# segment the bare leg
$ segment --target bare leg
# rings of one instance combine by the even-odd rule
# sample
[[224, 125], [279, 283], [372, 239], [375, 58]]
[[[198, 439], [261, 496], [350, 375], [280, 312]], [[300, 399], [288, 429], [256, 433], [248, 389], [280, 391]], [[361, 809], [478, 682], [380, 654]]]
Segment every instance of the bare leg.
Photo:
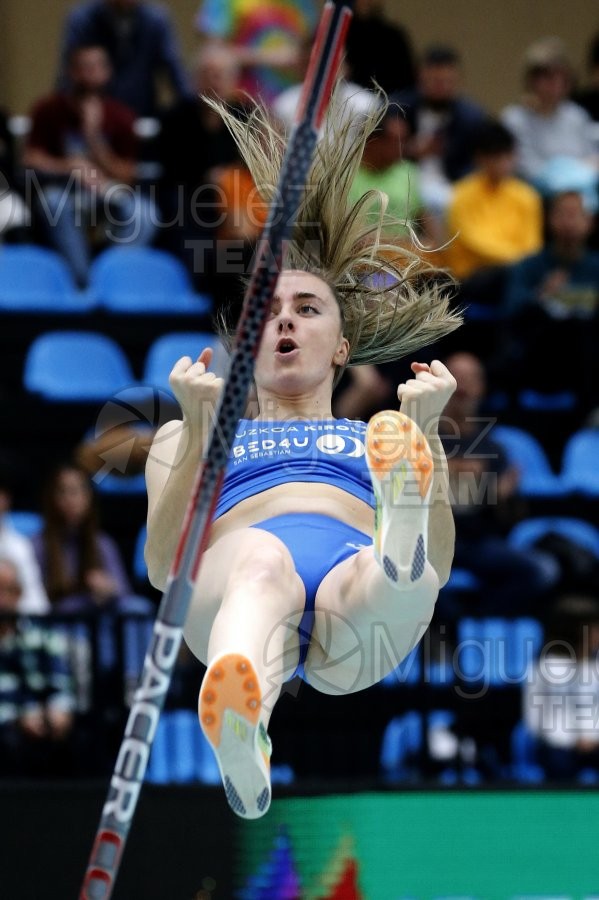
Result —
[[270, 715], [285, 679], [292, 674], [299, 659], [299, 640], [297, 629], [303, 610], [305, 595], [303, 583], [295, 571], [291, 556], [279, 538], [259, 529], [240, 529], [221, 538], [204, 556], [185, 633], [189, 646], [208, 666], [200, 692], [198, 709], [201, 726], [215, 753], [229, 805], [239, 815], [245, 818], [257, 818], [266, 812], [270, 804], [270, 742], [266, 729]]
[[304, 609], [305, 591], [303, 583], [295, 571], [292, 558], [283, 543], [276, 536], [257, 528], [247, 528], [226, 534], [204, 554], [185, 629], [185, 639], [193, 653], [207, 665], [224, 652], [236, 652], [248, 657], [256, 670], [263, 693], [263, 715], [266, 724], [284, 681], [292, 675], [299, 659], [299, 640], [297, 629]]
[[335, 567], [323, 580], [316, 595], [314, 638], [306, 663], [306, 673], [311, 684], [325, 693], [344, 693], [361, 689], [379, 681], [392, 671], [421, 639], [431, 619], [440, 582], [427, 557], [428, 511], [433, 473], [433, 463], [426, 438], [408, 416], [393, 412], [377, 414], [370, 422], [367, 435], [367, 457], [377, 501], [374, 544]]
[[332, 569], [321, 583], [316, 597], [315, 626], [305, 666], [308, 682], [323, 693], [342, 694], [363, 689], [381, 680], [399, 664], [422, 638], [432, 618], [439, 585], [437, 575], [427, 562], [421, 578], [414, 585], [397, 587], [390, 584], [371, 548], [365, 548]]

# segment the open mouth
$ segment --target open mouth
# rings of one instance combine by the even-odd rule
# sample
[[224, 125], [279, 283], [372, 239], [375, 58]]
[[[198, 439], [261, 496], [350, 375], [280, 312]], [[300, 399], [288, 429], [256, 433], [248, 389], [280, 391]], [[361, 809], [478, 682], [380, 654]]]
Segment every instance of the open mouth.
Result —
[[288, 338], [284, 338], [279, 341], [276, 346], [276, 352], [285, 355], [293, 352], [293, 351], [298, 349], [296, 343], [292, 339]]

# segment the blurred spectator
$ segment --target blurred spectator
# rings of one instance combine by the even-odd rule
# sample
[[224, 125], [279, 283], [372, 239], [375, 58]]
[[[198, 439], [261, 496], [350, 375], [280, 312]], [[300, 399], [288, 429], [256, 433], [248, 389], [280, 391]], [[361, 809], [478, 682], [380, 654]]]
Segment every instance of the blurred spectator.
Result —
[[425, 243], [428, 237], [426, 226], [426, 216], [421, 195], [419, 170], [416, 164], [403, 158], [403, 149], [409, 136], [409, 125], [399, 109], [393, 105], [386, 113], [378, 128], [374, 131], [365, 146], [361, 165], [353, 183], [350, 195], [351, 202], [355, 202], [363, 195], [370, 191], [382, 191], [388, 198], [387, 212], [395, 218], [406, 222], [401, 233], [387, 235], [390, 241], [400, 243], [408, 243], [411, 249], [413, 245], [410, 236], [412, 231], [418, 233]]
[[[283, 124], [288, 131], [292, 128], [303, 88], [303, 80], [308, 67], [314, 39], [313, 35], [308, 35], [301, 43], [297, 63], [295, 68], [296, 82], [278, 95], [272, 103], [272, 109], [275, 115]], [[378, 101], [373, 91], [364, 88], [360, 85], [346, 79], [347, 67], [342, 64], [336, 90], [338, 102], [342, 104], [344, 114], [351, 118], [357, 118], [374, 110]]]
[[[471, 571], [480, 582], [480, 605], [475, 612], [485, 615], [515, 616], [531, 614], [542, 615], [544, 600], [559, 577], [559, 568], [553, 557], [536, 550], [521, 551], [511, 547], [504, 538], [510, 524], [509, 504], [518, 487], [518, 471], [508, 463], [500, 445], [493, 440], [492, 420], [481, 416], [480, 411], [486, 392], [485, 372], [479, 359], [470, 353], [455, 353], [444, 361], [457, 381], [457, 388], [446, 406], [440, 425], [440, 435], [447, 456], [451, 498], [456, 527], [456, 542], [454, 566]], [[456, 610], [446, 610], [451, 614], [456, 614]]]
[[174, 105], [163, 114], [157, 147], [162, 173], [160, 193], [163, 216], [168, 230], [166, 241], [170, 249], [189, 263], [189, 267], [193, 272], [194, 248], [188, 243], [213, 237], [215, 229], [222, 217], [222, 199], [219, 195], [216, 182], [223, 167], [241, 161], [236, 144], [220, 116], [203, 100], [204, 96], [220, 98], [223, 102], [234, 106], [239, 104], [239, 66], [233, 50], [221, 44], [208, 44], [196, 57], [191, 75], [194, 94]]
[[384, 4], [379, 0], [356, 0], [353, 15], [347, 37], [345, 49], [349, 78], [358, 84], [371, 89], [374, 81], [388, 94], [413, 87], [415, 80], [415, 65], [411, 39], [404, 28], [387, 20], [384, 14]]
[[588, 249], [587, 242], [593, 228], [593, 218], [585, 207], [583, 196], [575, 192], [565, 192], [552, 198], [549, 205], [547, 218], [548, 234], [547, 244], [540, 252], [528, 257], [512, 267], [507, 291], [506, 306], [509, 313], [515, 315], [530, 307], [540, 308], [548, 315], [557, 319], [564, 319], [573, 316], [588, 318], [596, 311], [599, 294], [599, 253]]
[[[222, 168], [218, 175], [217, 184], [221, 209], [221, 221], [216, 229], [212, 248], [205, 256], [205, 273], [207, 290], [212, 295], [216, 319], [223, 311], [231, 326], [236, 323], [244, 297], [244, 283], [241, 276], [248, 276], [252, 270], [253, 257], [258, 239], [266, 222], [269, 208], [257, 189], [250, 172], [242, 161]], [[254, 393], [250, 390], [250, 403]]]
[[413, 136], [407, 148], [408, 155], [419, 164], [424, 205], [437, 215], [443, 213], [450, 199], [452, 183], [470, 172], [473, 166], [472, 144], [474, 133], [486, 116], [481, 107], [460, 94], [461, 69], [460, 57], [454, 48], [446, 46], [432, 46], [424, 52], [418, 70], [418, 83], [415, 89], [402, 91], [394, 96], [410, 123]]
[[9, 479], [0, 473], [0, 558], [10, 561], [17, 570], [19, 583], [21, 587], [17, 612], [23, 614], [38, 615], [47, 613], [50, 608], [49, 603], [42, 581], [39, 567], [31, 541], [19, 532], [11, 525], [9, 513], [11, 508], [13, 489]]
[[256, 242], [265, 224], [268, 212], [268, 208], [255, 185], [250, 172], [243, 164], [231, 164], [222, 169], [217, 180], [223, 202], [223, 218], [216, 231], [219, 249], [225, 249], [223, 264], [227, 256], [226, 250], [228, 244], [233, 250], [236, 244], [239, 249], [245, 243], [253, 250]]
[[543, 194], [550, 195], [560, 190], [577, 189], [586, 191], [589, 205], [597, 209], [597, 157], [593, 123], [587, 112], [569, 99], [572, 86], [572, 71], [562, 42], [557, 38], [548, 37], [535, 42], [526, 52], [524, 63], [524, 95], [521, 102], [506, 107], [502, 114], [502, 120], [516, 137], [519, 174], [535, 185]]
[[70, 670], [67, 643], [60, 633], [34, 624], [25, 619], [17, 618], [23, 588], [17, 567], [8, 559], [0, 559], [0, 712], [0, 770], [3, 776], [14, 775], [36, 776], [69, 774], [73, 760], [72, 735], [75, 701], [73, 680]]
[[515, 140], [510, 132], [498, 122], [487, 120], [476, 133], [474, 143], [476, 170], [455, 183], [448, 213], [448, 228], [450, 243], [446, 251], [447, 262], [457, 278], [466, 278], [481, 269], [511, 263], [541, 248], [543, 235], [543, 214], [541, 197], [529, 185], [513, 177], [515, 168]]
[[555, 780], [572, 779], [588, 768], [599, 769], [599, 670], [597, 665], [599, 649], [599, 605], [595, 596], [563, 596], [554, 608], [551, 623], [546, 636], [546, 649], [525, 684], [524, 695], [524, 716], [527, 727], [539, 742], [538, 758], [548, 777]]
[[[594, 122], [599, 122], [599, 32], [592, 40], [589, 48], [588, 57], [588, 78], [586, 86], [575, 92], [573, 96], [573, 100], [585, 109]], [[595, 148], [599, 147], [598, 133], [594, 130], [595, 140]]]
[[86, 225], [103, 221], [105, 238], [119, 244], [144, 245], [152, 241], [156, 228], [156, 219], [151, 201], [136, 184], [136, 142], [133, 132], [133, 112], [120, 103], [106, 96], [105, 91], [111, 75], [110, 64], [105, 51], [100, 46], [86, 46], [73, 49], [70, 60], [71, 87], [68, 93], [54, 94], [38, 102], [32, 113], [32, 126], [24, 156], [24, 166], [35, 170], [35, 182], [42, 219], [50, 241], [64, 256], [69, 264], [79, 287], [87, 287], [90, 258], [90, 248]]
[[[405, 226], [385, 235], [390, 243], [407, 246], [410, 250], [418, 252], [417, 243], [427, 246], [437, 243], [438, 235], [434, 221], [424, 208], [420, 188], [420, 174], [417, 164], [404, 158], [403, 150], [409, 135], [409, 124], [396, 104], [391, 104], [380, 124], [366, 143], [361, 164], [349, 194], [353, 203], [369, 191], [382, 191], [388, 198], [387, 210], [394, 218], [404, 220]], [[376, 411], [398, 405], [396, 390], [399, 383], [413, 374], [404, 361], [378, 365], [365, 365], [348, 368], [335, 394], [334, 405], [335, 416], [368, 420]]]
[[30, 222], [29, 212], [22, 198], [16, 189], [15, 172], [16, 165], [14, 139], [9, 127], [8, 117], [4, 111], [0, 109], [0, 237], [11, 232], [10, 238], [17, 237]]
[[[113, 425], [108, 422], [105, 430], [99, 430], [94, 434], [88, 434], [75, 448], [72, 455], [73, 460], [93, 478], [101, 473], [105, 474], [108, 462], [112, 474], [125, 480], [130, 477], [144, 473], [149, 450], [157, 428], [147, 425], [117, 423]], [[163, 408], [160, 412], [162, 420], [166, 414]]]
[[166, 76], [173, 94], [177, 98], [187, 93], [188, 88], [175, 31], [167, 8], [140, 0], [92, 0], [75, 6], [66, 19], [62, 39], [60, 70], [58, 85], [61, 92], [68, 92], [72, 87], [70, 66], [73, 49], [86, 45], [103, 47], [111, 61], [111, 77], [107, 87], [108, 95], [126, 105], [138, 116], [154, 116], [158, 114], [160, 76]]
[[[588, 241], [593, 228], [593, 218], [586, 208], [582, 196], [573, 191], [555, 195], [549, 204], [547, 228], [548, 232], [547, 243], [541, 251], [520, 261], [509, 269], [505, 300], [506, 311], [512, 320], [510, 331], [513, 339], [519, 342], [518, 360], [511, 366], [514, 377], [526, 386], [548, 391], [573, 389], [580, 395], [588, 391], [591, 406], [596, 400], [596, 331], [599, 314], [599, 253], [588, 248]], [[547, 365], [547, 360], [576, 360], [576, 366]]]
[[210, 43], [198, 54], [193, 73], [194, 97], [182, 101], [164, 114], [158, 144], [158, 155], [162, 168], [161, 201], [165, 224], [174, 223], [165, 237], [169, 247], [185, 260], [199, 290], [210, 290], [207, 280], [214, 267], [214, 243], [218, 226], [224, 222], [227, 205], [219, 181], [228, 165], [242, 166], [236, 144], [221, 117], [203, 100], [202, 96], [213, 96], [234, 107], [242, 115], [239, 88], [239, 67], [234, 50], [222, 44]]
[[130, 598], [131, 591], [120, 553], [115, 542], [99, 528], [91, 484], [88, 474], [76, 465], [67, 464], [58, 468], [46, 482], [43, 499], [44, 526], [40, 534], [34, 538], [34, 545], [43, 575], [47, 592], [54, 609], [61, 612], [81, 612], [115, 608], [120, 611], [137, 611], [137, 598]]
[[231, 46], [242, 69], [241, 86], [245, 92], [270, 104], [279, 93], [290, 85], [297, 60], [300, 42], [314, 31], [317, 18], [317, 0], [203, 0], [198, 11], [195, 22], [197, 30], [203, 38], [220, 40]]

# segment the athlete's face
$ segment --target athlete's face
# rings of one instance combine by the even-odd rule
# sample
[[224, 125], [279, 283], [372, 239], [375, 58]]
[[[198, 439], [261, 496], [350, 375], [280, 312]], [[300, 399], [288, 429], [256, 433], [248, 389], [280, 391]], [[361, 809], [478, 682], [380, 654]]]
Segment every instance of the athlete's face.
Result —
[[336, 366], [345, 365], [349, 350], [348, 341], [343, 337], [339, 306], [328, 285], [317, 276], [302, 271], [285, 271], [280, 276], [273, 300], [270, 316], [266, 325], [255, 367], [255, 379], [257, 388], [290, 395], [307, 394], [329, 383], [331, 388]]

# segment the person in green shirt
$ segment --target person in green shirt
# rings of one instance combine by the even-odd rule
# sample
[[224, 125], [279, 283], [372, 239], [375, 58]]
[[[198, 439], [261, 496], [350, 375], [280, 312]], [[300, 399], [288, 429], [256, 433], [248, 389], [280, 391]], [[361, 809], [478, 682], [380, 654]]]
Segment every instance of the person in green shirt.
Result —
[[406, 223], [404, 228], [395, 224], [396, 236], [400, 242], [410, 241], [410, 231], [414, 230], [420, 239], [424, 239], [428, 236], [429, 226], [424, 213], [418, 168], [416, 164], [403, 158], [403, 147], [409, 136], [409, 125], [398, 107], [390, 106], [377, 128], [370, 137], [365, 147], [361, 164], [354, 179], [350, 194], [350, 201], [355, 202], [364, 194], [371, 190], [384, 192], [388, 198], [387, 213], [395, 219]]

